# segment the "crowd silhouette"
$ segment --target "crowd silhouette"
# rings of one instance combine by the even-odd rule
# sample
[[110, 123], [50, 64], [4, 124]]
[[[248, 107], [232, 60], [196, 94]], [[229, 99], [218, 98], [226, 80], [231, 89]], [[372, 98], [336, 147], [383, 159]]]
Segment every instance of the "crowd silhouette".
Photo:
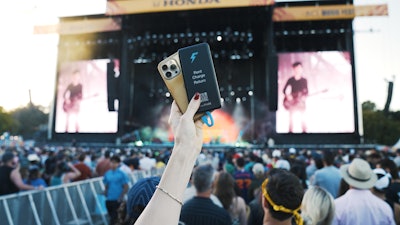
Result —
[[[359, 224], [361, 220], [368, 224], [400, 224], [400, 181], [398, 172], [400, 155], [393, 151], [381, 151], [373, 149], [276, 149], [272, 148], [258, 149], [222, 149], [216, 150], [203, 148], [198, 156], [184, 196], [180, 223], [188, 225], [193, 224], [214, 224], [205, 220], [203, 214], [212, 215], [201, 211], [198, 216], [193, 209], [199, 209], [206, 199], [205, 209], [213, 212], [219, 218], [209, 218], [217, 224], [258, 225], [266, 224], [266, 212], [263, 208], [264, 200], [262, 183], [266, 180], [271, 181], [271, 174], [276, 170], [286, 171], [299, 182], [302, 192], [300, 203], [296, 208], [283, 205], [291, 211], [288, 215], [292, 224], [300, 222], [296, 215], [300, 215], [304, 224]], [[114, 198], [112, 193], [104, 193], [112, 203], [108, 202], [109, 216], [112, 220], [110, 224], [133, 224], [150, 199], [155, 189], [146, 192], [149, 199], [139, 206], [129, 202], [135, 193], [126, 186], [129, 175], [135, 171], [158, 169], [165, 167], [168, 163], [172, 149], [168, 148], [156, 149], [144, 148], [92, 148], [78, 147], [47, 146], [31, 148], [10, 148], [2, 147], [0, 153], [2, 161], [0, 169], [1, 195], [9, 194], [30, 190], [39, 190], [52, 186], [99, 177], [104, 177], [106, 185], [119, 174], [119, 188], [112, 187], [112, 192], [116, 191], [118, 196]], [[286, 216], [278, 217], [279, 222], [285, 221]], [[377, 176], [368, 180], [367, 175]], [[361, 180], [370, 182], [366, 186]], [[269, 198], [274, 198], [271, 192]]]

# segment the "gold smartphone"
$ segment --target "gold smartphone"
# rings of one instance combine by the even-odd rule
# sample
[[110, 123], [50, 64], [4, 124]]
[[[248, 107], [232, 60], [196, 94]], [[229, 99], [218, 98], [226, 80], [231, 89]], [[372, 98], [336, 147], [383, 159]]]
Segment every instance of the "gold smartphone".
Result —
[[187, 110], [188, 104], [190, 100], [196, 92], [200, 93], [201, 99], [201, 103], [199, 109], [194, 118], [196, 120], [202, 117], [205, 113], [221, 107], [221, 99], [216, 75], [209, 45], [205, 43], [198, 44], [179, 49], [178, 51], [160, 62], [157, 67], [160, 74], [169, 91], [176, 102], [179, 108], [183, 113]]

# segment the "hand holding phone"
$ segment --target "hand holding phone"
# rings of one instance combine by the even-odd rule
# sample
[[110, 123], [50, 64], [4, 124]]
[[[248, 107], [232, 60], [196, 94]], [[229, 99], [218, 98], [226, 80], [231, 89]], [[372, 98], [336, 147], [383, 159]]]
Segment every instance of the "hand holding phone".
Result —
[[209, 46], [207, 43], [202, 43], [182, 48], [175, 53], [165, 59], [158, 64], [158, 70], [163, 80], [182, 113], [186, 111], [189, 101], [196, 92], [200, 93], [201, 99], [201, 103], [199, 109], [193, 118], [196, 120], [202, 117], [205, 113], [221, 107], [221, 99], [216, 75]]

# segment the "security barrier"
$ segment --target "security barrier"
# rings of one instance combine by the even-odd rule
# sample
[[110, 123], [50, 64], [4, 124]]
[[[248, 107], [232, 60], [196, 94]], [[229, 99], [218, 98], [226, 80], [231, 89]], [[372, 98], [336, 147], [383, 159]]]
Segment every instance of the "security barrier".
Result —
[[[55, 186], [49, 187], [43, 190], [37, 191], [27, 191], [9, 195], [0, 196], [0, 221], [1, 225], [76, 225], [82, 225], [87, 224], [91, 225], [102, 224], [108, 225], [108, 218], [107, 211], [105, 207], [105, 198], [103, 194], [105, 188], [101, 177]], [[129, 187], [141, 178], [158, 175], [161, 175], [163, 170], [153, 170], [149, 171], [134, 171], [130, 177]]]

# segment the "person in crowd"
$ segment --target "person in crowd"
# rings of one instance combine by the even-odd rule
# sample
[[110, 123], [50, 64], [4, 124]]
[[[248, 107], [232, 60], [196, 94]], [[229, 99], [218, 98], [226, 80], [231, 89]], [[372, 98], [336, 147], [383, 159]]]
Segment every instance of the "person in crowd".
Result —
[[395, 163], [398, 169], [399, 167], [400, 169], [400, 149], [397, 149], [396, 152], [396, 154], [393, 160]]
[[253, 177], [248, 190], [248, 198], [250, 203], [260, 192], [261, 185], [263, 181], [264, 181], [266, 176], [265, 169], [264, 165], [260, 163], [255, 163], [252, 168]]
[[377, 164], [377, 167], [381, 168], [388, 172], [391, 176], [391, 185], [387, 188], [386, 193], [386, 197], [387, 199], [400, 204], [400, 180], [399, 176], [398, 169], [394, 161], [388, 158], [385, 158]]
[[262, 206], [262, 202], [261, 197], [262, 199], [261, 188], [260, 191], [255, 197], [248, 205], [249, 212], [248, 213], [248, 225], [263, 225], [264, 211]]
[[372, 169], [375, 169], [378, 163], [383, 159], [382, 156], [381, 152], [379, 152], [375, 150], [370, 150], [368, 154], [366, 154], [366, 157], [367, 163], [368, 161]]
[[309, 164], [306, 168], [306, 173], [308, 181], [309, 180], [312, 178], [316, 171], [322, 168], [323, 168], [323, 162], [321, 154], [320, 154], [316, 152], [312, 152], [310, 155], [310, 160]]
[[400, 224], [400, 204], [397, 203], [390, 199], [386, 198], [386, 192], [391, 182], [391, 175], [381, 168], [376, 168], [372, 171], [377, 175], [377, 181], [374, 186], [371, 190], [374, 195], [383, 200], [389, 204], [393, 211], [394, 217], [396, 224]]
[[247, 225], [247, 212], [246, 214], [247, 207], [246, 203], [242, 197], [236, 195], [235, 190], [235, 181], [232, 176], [232, 175], [224, 171], [220, 171], [216, 177], [215, 184], [214, 193], [222, 203], [224, 208], [229, 212], [232, 222], [229, 224], [236, 225]]
[[311, 179], [311, 184], [316, 186], [320, 186], [326, 190], [335, 198], [336, 198], [338, 193], [341, 177], [342, 179], [339, 169], [337, 168], [333, 165], [335, 156], [334, 156], [333, 152], [329, 151], [330, 150], [325, 150], [323, 154], [323, 162], [324, 166], [323, 168], [316, 171], [314, 175]]
[[237, 186], [240, 192], [240, 196], [245, 200], [246, 204], [249, 202], [248, 195], [248, 190], [250, 186], [252, 179], [252, 174], [244, 169], [245, 163], [245, 161], [243, 157], [238, 157], [235, 162], [236, 170], [233, 175], [234, 178]]
[[233, 175], [235, 171], [235, 167], [233, 161], [233, 154], [229, 152], [226, 152], [225, 155], [225, 160], [223, 164], [223, 170]]
[[349, 186], [347, 182], [342, 178], [340, 182], [338, 193], [337, 198], [343, 195], [349, 190]]
[[307, 177], [306, 172], [306, 166], [304, 162], [300, 160], [296, 159], [294, 159], [290, 169], [290, 173], [291, 172], [299, 178], [304, 189], [308, 189], [308, 185], [309, 185], [308, 181], [306, 177]]
[[335, 214], [335, 205], [334, 200], [332, 196], [329, 192], [322, 188], [317, 186], [313, 186], [306, 191], [302, 200], [301, 215], [304, 221], [304, 225], [331, 225]]
[[163, 159], [159, 153], [156, 157], [156, 166], [155, 164], [156, 169], [161, 169], [165, 168], [166, 165]]
[[393, 212], [388, 204], [374, 195], [370, 190], [375, 184], [377, 180], [377, 175], [372, 170], [368, 162], [359, 158], [354, 158], [350, 164], [343, 165], [340, 167], [340, 171], [343, 178], [349, 185], [349, 190], [343, 195], [335, 200], [335, 216], [332, 224], [337, 225], [352, 225], [356, 224], [371, 225], [377, 224], [382, 225], [395, 225]]
[[48, 186], [49, 184], [50, 186], [50, 181], [53, 174], [55, 173], [57, 165], [57, 160], [56, 153], [54, 150], [50, 150], [48, 156], [48, 157], [45, 162], [44, 166], [44, 170], [43, 175], [42, 175]]
[[120, 170], [124, 172], [129, 177], [133, 175], [133, 171], [139, 169], [139, 160], [140, 159], [136, 158], [129, 157], [121, 162], [120, 166]]
[[110, 224], [112, 225], [116, 223], [118, 216], [118, 209], [120, 205], [123, 201], [128, 190], [128, 178], [126, 174], [119, 169], [119, 167], [121, 160], [119, 156], [115, 155], [110, 158], [111, 165], [111, 169], [105, 173], [103, 178], [103, 182], [105, 186], [106, 206], [110, 220]]
[[18, 158], [13, 152], [7, 151], [1, 157], [3, 165], [0, 166], [0, 196], [10, 194], [17, 193], [23, 190], [28, 190], [43, 189], [42, 185], [38, 188], [32, 185], [25, 184], [22, 179], [21, 175], [19, 171], [19, 165]]
[[78, 170], [80, 171], [80, 176], [79, 176], [73, 180], [75, 181], [79, 181], [89, 179], [93, 177], [92, 172], [89, 166], [84, 162], [86, 157], [86, 155], [85, 153], [81, 153], [78, 157], [78, 163], [74, 164], [74, 167]]
[[290, 169], [290, 165], [289, 161], [282, 157], [282, 152], [279, 150], [277, 149], [272, 152], [273, 162], [273, 166], [274, 168], [278, 168], [285, 169], [289, 171]]
[[42, 177], [40, 172], [40, 168], [39, 167], [35, 165], [31, 165], [29, 168], [29, 174], [28, 178], [25, 183], [29, 185], [31, 185], [37, 188], [44, 187], [44, 188], [48, 186], [46, 182]]
[[303, 221], [299, 211], [300, 211], [304, 191], [300, 181], [294, 174], [284, 169], [278, 169], [274, 168], [269, 171], [269, 174], [262, 185], [262, 207], [264, 212], [263, 225], [272, 225], [276, 224], [285, 225], [292, 225], [292, 219], [294, 218], [295, 224], [302, 225]]
[[156, 176], [151, 177], [143, 178], [137, 181], [129, 190], [127, 194], [127, 198], [126, 205], [122, 205], [121, 215], [119, 217], [120, 221], [118, 221], [118, 224], [125, 225], [133, 225], [136, 221], [147, 205], [154, 193], [156, 188], [160, 181], [160, 177]]
[[[194, 197], [196, 196], [197, 191], [195, 186], [193, 182], [193, 174], [190, 179], [190, 181], [187, 188], [186, 189], [184, 193], [183, 200], [183, 204], [184, 204], [190, 200]], [[211, 193], [210, 198], [211, 199], [213, 203], [222, 208], [223, 206], [221, 202], [218, 198], [218, 197]]]
[[110, 159], [112, 152], [110, 150], [106, 150], [104, 153], [104, 157], [99, 160], [96, 166], [95, 173], [96, 171], [96, 176], [104, 176], [104, 175], [107, 171], [111, 169], [111, 164]]
[[71, 163], [69, 162], [59, 162], [56, 168], [56, 170], [54, 174], [51, 178], [50, 182], [50, 186], [52, 186], [64, 184], [72, 182], [75, 179], [81, 175], [80, 171]]
[[227, 224], [225, 225], [231, 224], [230, 216], [226, 210], [216, 205], [211, 201], [210, 197], [212, 192], [214, 179], [215, 175], [215, 170], [210, 164], [200, 165], [201, 166], [196, 167], [193, 173], [193, 183], [195, 187], [197, 192], [195, 197], [185, 203], [182, 208], [180, 217], [180, 221], [187, 225], [200, 225]]
[[252, 173], [252, 168], [257, 161], [257, 157], [254, 153], [250, 152], [248, 156], [249, 161], [248, 159], [247, 163], [245, 163], [244, 169], [249, 172]]
[[152, 159], [152, 154], [150, 150], [149, 150], [147, 151], [146, 151], [143, 157], [139, 160], [139, 164], [141, 169], [146, 171], [150, 171], [152, 169], [156, 167], [156, 161], [153, 157]]

